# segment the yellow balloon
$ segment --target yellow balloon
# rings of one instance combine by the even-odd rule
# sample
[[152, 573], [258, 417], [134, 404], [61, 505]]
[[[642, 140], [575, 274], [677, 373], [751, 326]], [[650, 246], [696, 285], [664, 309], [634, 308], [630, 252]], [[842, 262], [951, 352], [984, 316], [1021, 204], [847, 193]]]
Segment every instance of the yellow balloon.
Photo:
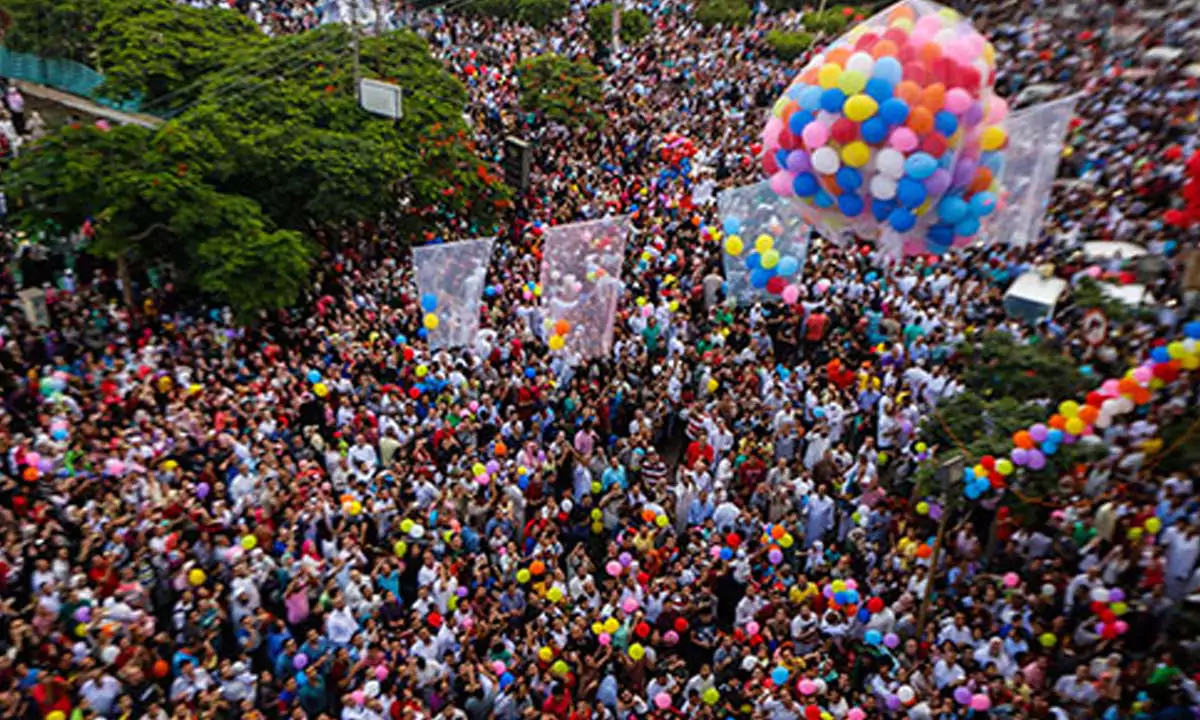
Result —
[[715, 379], [709, 379], [707, 384], [707, 388], [709, 392], [714, 392], [719, 386], [719, 382]]
[[762, 234], [755, 239], [755, 248], [760, 254], [764, 254], [773, 248], [773, 239], [770, 235]]
[[840, 74], [837, 86], [847, 95], [853, 95], [861, 92], [865, 87], [867, 80], [866, 74], [856, 70], [846, 70]]
[[791, 101], [787, 96], [781, 96], [776, 102], [773, 107], [773, 114], [778, 117], [782, 117], [786, 108]]
[[844, 115], [849, 119], [855, 122], [861, 122], [873, 116], [878, 111], [878, 103], [870, 96], [863, 94], [857, 94], [848, 98], [845, 103], [843, 109]]
[[983, 131], [980, 138], [980, 146], [983, 151], [992, 151], [1000, 149], [1005, 143], [1007, 139], [1007, 134], [1005, 130], [998, 126], [990, 126]]
[[773, 249], [769, 249], [762, 254], [761, 263], [763, 268], [769, 269], [774, 267], [779, 263], [780, 259], [779, 252]]
[[1066, 431], [1072, 435], [1078, 436], [1084, 431], [1085, 427], [1083, 420], [1077, 417], [1072, 417], [1066, 421], [1065, 426]]
[[1144, 528], [1149, 532], [1153, 534], [1158, 534], [1162, 529], [1162, 521], [1157, 517], [1151, 517], [1145, 521]]
[[1191, 371], [1200, 368], [1200, 354], [1193, 353], [1186, 356], [1180, 360], [1182, 369]]
[[867, 165], [870, 159], [871, 152], [869, 147], [866, 143], [857, 140], [849, 143], [842, 149], [841, 156], [844, 163], [848, 166], [858, 168]]
[[818, 83], [822, 89], [832, 89], [838, 85], [842, 74], [842, 67], [836, 63], [828, 63], [821, 68], [818, 72]]
[[643, 658], [645, 654], [645, 649], [640, 643], [634, 643], [629, 647], [628, 654], [635, 661]]
[[206, 575], [204, 571], [198, 568], [194, 568], [188, 572], [188, 581], [193, 586], [198, 586], [203, 585], [206, 580]]
[[786, 549], [791, 547], [794, 542], [794, 538], [789, 533], [785, 533], [779, 540], [779, 544], [782, 548]]
[[556, 603], [560, 602], [563, 598], [563, 594], [560, 588], [556, 587], [552, 587], [547, 593], [547, 597], [551, 602]]
[[393, 550], [395, 554], [400, 557], [404, 557], [407, 553], [408, 546], [405, 541], [400, 540], [395, 543]]
[[552, 335], [548, 342], [549, 348], [554, 351], [559, 351], [563, 349], [565, 345], [565, 341], [563, 337], [559, 335]]
[[313, 387], [314, 392], [318, 397], [325, 398], [328, 394], [328, 390], [327, 386], [323, 383], [316, 383]]
[[593, 634], [598, 636], [604, 632], [603, 624], [597, 621], [592, 623], [591, 630]]
[[428, 372], [428, 367], [423, 364], [416, 367], [416, 373], [417, 377], [422, 378], [426, 376]]
[[258, 543], [256, 535], [247, 535], [242, 537], [241, 542], [242, 548], [248, 551], [254, 549]]
[[604, 621], [603, 627], [605, 632], [612, 634], [616, 633], [620, 627], [619, 621], [611, 617]]
[[66, 720], [66, 715], [61, 711], [56, 710], [49, 712], [46, 716], [46, 720]]
[[551, 660], [553, 656], [553, 651], [548, 647], [542, 647], [538, 652], [538, 656], [543, 662], [547, 662]]
[[439, 325], [439, 319], [434, 313], [429, 313], [424, 316], [423, 323], [424, 327], [428, 330], [435, 330]]

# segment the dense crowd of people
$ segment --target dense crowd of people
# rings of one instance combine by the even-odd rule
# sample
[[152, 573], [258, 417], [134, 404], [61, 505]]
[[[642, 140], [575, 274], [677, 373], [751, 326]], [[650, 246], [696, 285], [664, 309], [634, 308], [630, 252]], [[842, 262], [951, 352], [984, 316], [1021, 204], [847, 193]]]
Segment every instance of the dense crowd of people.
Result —
[[[406, 249], [384, 226], [321, 238], [327, 256], [300, 308], [250, 327], [183, 301], [166, 278], [139, 281], [135, 309], [106, 268], [80, 267], [45, 288], [47, 327], [34, 326], [6, 274], [0, 486], [0, 716], [19, 718], [209, 718], [772, 718], [1187, 718], [1200, 711], [1195, 593], [1200, 592], [1200, 529], [1194, 475], [1157, 472], [1141, 441], [1200, 400], [1192, 372], [1158, 389], [1151, 414], [1105, 431], [1106, 458], [1078, 472], [1022, 521], [990, 495], [973, 513], [912, 490], [931, 411], [965, 389], [960, 347], [993, 332], [1062, 349], [1063, 359], [1126, 366], [1188, 321], [1196, 236], [1161, 222], [1197, 139], [1198, 84], [1184, 72], [1188, 57], [1151, 67], [1146, 51], [1192, 30], [1187, 13], [1137, 19], [1129, 6], [1106, 2], [1063, 8], [1026, 1], [975, 7], [970, 13], [1004, 58], [997, 87], [1012, 96], [1049, 83], [1082, 95], [1040, 241], [1024, 249], [985, 243], [944, 257], [885, 264], [866, 247], [814, 241], [798, 305], [729, 302], [723, 297], [717, 207], [697, 190], [739, 186], [762, 179], [753, 150], [764, 112], [795, 71], [766, 52], [766, 32], [797, 23], [798, 13], [760, 13], [743, 29], [703, 30], [689, 5], [643, 3], [655, 26], [651, 37], [608, 59], [602, 131], [582, 134], [520, 111], [516, 64], [543, 51], [592, 55], [583, 5], [544, 31], [441, 9], [401, 13], [466, 85], [479, 147], [498, 149], [505, 134], [520, 134], [534, 146], [532, 185], [497, 238], [475, 347], [433, 352], [420, 338], [422, 312]], [[628, 212], [632, 223], [612, 350], [563, 376], [528, 323], [546, 227]], [[1161, 304], [1154, 313], [1132, 313], [1095, 349], [1072, 313], [1032, 326], [1007, 316], [1000, 299], [1009, 282], [1029, 269], [1069, 277], [1089, 266], [1084, 241], [1136, 241], [1160, 263], [1141, 279]], [[298, 32], [330, 19], [330, 3], [254, 0], [234, 5], [274, 32]], [[669, 132], [692, 139], [690, 173], [663, 146]], [[448, 217], [436, 234], [460, 240], [467, 230]], [[1134, 272], [1119, 258], [1104, 261], [1104, 273]]]

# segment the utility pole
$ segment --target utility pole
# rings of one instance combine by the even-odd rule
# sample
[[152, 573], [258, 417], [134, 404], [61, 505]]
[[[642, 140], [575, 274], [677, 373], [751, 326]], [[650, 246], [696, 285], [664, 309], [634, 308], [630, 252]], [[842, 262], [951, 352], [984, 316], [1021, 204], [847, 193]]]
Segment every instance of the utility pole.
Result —
[[361, 77], [360, 60], [360, 41], [361, 29], [359, 24], [360, 0], [354, 0], [352, 14], [352, 29], [353, 69], [354, 85], [356, 96], [359, 94], [359, 90]]
[[936, 470], [936, 479], [941, 489], [939, 500], [943, 508], [932, 550], [931, 561], [917, 618], [917, 635], [919, 639], [925, 628], [925, 624], [932, 599], [941, 551], [949, 518], [953, 509], [950, 500], [952, 492], [962, 491], [954, 486], [954, 479], [961, 478], [966, 459], [961, 455], [956, 455]]

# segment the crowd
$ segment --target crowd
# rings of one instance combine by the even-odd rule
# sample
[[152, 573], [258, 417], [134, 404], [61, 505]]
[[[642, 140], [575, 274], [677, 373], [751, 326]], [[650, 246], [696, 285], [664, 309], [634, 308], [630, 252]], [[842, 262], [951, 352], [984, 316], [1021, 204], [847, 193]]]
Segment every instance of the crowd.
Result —
[[[765, 53], [764, 35], [797, 15], [762, 13], [746, 29], [703, 30], [689, 5], [644, 4], [656, 26], [651, 38], [609, 59], [603, 132], [579, 134], [519, 111], [514, 68], [520, 59], [547, 50], [591, 54], [582, 7], [544, 31], [438, 10], [404, 14], [471, 91], [469, 111], [482, 148], [518, 132], [535, 147], [532, 186], [497, 239], [476, 347], [433, 352], [420, 339], [421, 313], [406, 250], [384, 227], [322, 239], [326, 256], [302, 307], [251, 327], [185, 303], [167, 282], [138, 282], [136, 310], [125, 306], [121, 284], [103, 268], [81, 268], [46, 289], [48, 327], [32, 327], [6, 274], [0, 448], [0, 716], [19, 718], [564, 718], [1051, 718], [1187, 718], [1200, 711], [1195, 593], [1200, 592], [1200, 521], [1191, 471], [1157, 473], [1139, 441], [1200, 400], [1192, 372], [1157, 390], [1153, 413], [1104, 434], [1108, 457], [1071, 476], [1024, 521], [988, 499], [958, 511], [913, 492], [915, 470], [926, 451], [921, 432], [937, 406], [965, 389], [959, 347], [992, 332], [1063, 348], [1064, 359], [1123, 365], [1182, 330], [1195, 237], [1160, 222], [1197, 134], [1197, 87], [1180, 60], [1145, 72], [1147, 49], [1191, 29], [1186, 13], [1141, 20], [1141, 37], [1122, 45], [1115, 29], [1132, 24], [1128, 6], [1100, 1], [1063, 16], [1056, 5], [1022, 2], [974, 7], [975, 23], [998, 40], [1005, 93], [1052, 82], [1083, 95], [1041, 241], [1029, 247], [976, 246], [938, 260], [883, 266], [868, 248], [815, 241], [805, 269], [805, 297], [794, 307], [723, 302], [715, 205], [693, 197], [704, 182], [730, 188], [762, 178], [752, 151], [764, 109], [786, 86], [792, 70]], [[526, 322], [546, 226], [621, 213], [634, 216], [612, 350], [563, 379]], [[1085, 345], [1076, 314], [1031, 327], [1006, 316], [1000, 299], [1008, 282], [1030, 268], [1067, 277], [1086, 266], [1084, 240], [1134, 240], [1162, 262], [1145, 281], [1162, 304], [1157, 313], [1129, 315], [1098, 349]], [[322, 20], [318, 4], [274, 0], [237, 5], [276, 32], [297, 32]], [[668, 132], [690, 137], [697, 147], [689, 176], [662, 147]], [[447, 218], [439, 234], [457, 240], [465, 231]]]

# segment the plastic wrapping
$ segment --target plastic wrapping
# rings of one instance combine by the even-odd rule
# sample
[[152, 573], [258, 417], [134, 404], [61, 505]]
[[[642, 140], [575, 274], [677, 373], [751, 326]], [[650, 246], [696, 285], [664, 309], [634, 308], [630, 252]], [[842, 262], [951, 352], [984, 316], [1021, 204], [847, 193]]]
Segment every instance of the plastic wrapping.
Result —
[[[722, 256], [728, 296], [745, 303], [764, 298], [784, 300], [784, 291], [801, 277], [808, 253], [810, 229], [801, 216], [801, 209], [797, 201], [778, 197], [767, 181], [723, 191], [718, 196], [718, 212], [724, 234]], [[765, 261], [769, 267], [764, 267], [764, 258], [768, 257], [762, 249], [764, 235], [771, 240], [770, 248], [775, 254]]]
[[622, 287], [621, 275], [626, 241], [630, 229], [629, 216], [619, 216], [549, 228], [546, 233], [541, 275], [543, 309], [541, 326], [538, 330], [553, 352], [562, 353], [572, 360], [596, 357], [608, 354], [612, 345], [612, 332]]
[[988, 224], [988, 235], [991, 241], [1023, 246], [1037, 241], [1053, 189], [1061, 157], [1064, 140], [1079, 96], [1074, 95], [1062, 99], [1040, 104], [1011, 114], [1006, 123], [1011, 137], [1001, 178], [1002, 191], [1000, 205]]
[[484, 289], [493, 246], [492, 237], [450, 243], [417, 247], [412, 249], [414, 272], [429, 346], [435, 349], [472, 346], [479, 329], [481, 296]]

